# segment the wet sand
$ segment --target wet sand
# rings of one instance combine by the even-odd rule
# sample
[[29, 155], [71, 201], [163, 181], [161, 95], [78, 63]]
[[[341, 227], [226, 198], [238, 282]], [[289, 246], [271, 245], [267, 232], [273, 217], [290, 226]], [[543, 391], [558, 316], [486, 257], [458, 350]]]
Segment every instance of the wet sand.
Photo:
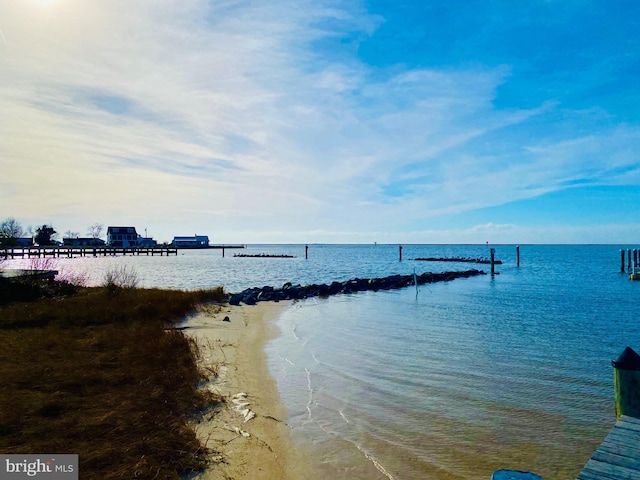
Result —
[[222, 396], [226, 401], [194, 425], [197, 435], [208, 448], [214, 450], [211, 467], [206, 471], [192, 478], [204, 480], [224, 478], [238, 480], [244, 479], [289, 480], [314, 477], [303, 452], [292, 445], [289, 427], [286, 423], [286, 411], [280, 401], [276, 384], [269, 374], [264, 347], [265, 343], [278, 333], [273, 321], [289, 303], [264, 302], [255, 306], [225, 307], [212, 306], [204, 308], [184, 323], [185, 333], [195, 339], [199, 347], [201, 366], [213, 374], [211, 380], [205, 387]]

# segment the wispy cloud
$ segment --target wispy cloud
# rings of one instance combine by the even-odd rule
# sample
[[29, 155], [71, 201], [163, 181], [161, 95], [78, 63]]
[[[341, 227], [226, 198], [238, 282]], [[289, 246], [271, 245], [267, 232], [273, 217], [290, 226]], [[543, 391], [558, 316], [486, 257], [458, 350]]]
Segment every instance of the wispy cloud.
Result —
[[[248, 236], [268, 240], [260, 232], [279, 231], [410, 232], [419, 223], [435, 217], [503, 203], [586, 182], [601, 184], [625, 183], [639, 174], [634, 154], [640, 141], [639, 127], [619, 124], [603, 109], [580, 110], [551, 97], [525, 107], [498, 106], [502, 87], [518, 82], [521, 69], [507, 63], [478, 60], [450, 65], [374, 65], [358, 56], [358, 45], [371, 41], [387, 20], [356, 3], [280, 1], [263, 2], [187, 0], [183, 1], [57, 0], [45, 8], [28, 1], [0, 0], [0, 26], [6, 37], [2, 50], [0, 149], [0, 202], [11, 216], [62, 220], [153, 223], [169, 239], [180, 225], [219, 230], [220, 220], [228, 231], [254, 232]], [[335, 42], [348, 37], [350, 48], [335, 49]], [[582, 132], [580, 126], [598, 125]]]

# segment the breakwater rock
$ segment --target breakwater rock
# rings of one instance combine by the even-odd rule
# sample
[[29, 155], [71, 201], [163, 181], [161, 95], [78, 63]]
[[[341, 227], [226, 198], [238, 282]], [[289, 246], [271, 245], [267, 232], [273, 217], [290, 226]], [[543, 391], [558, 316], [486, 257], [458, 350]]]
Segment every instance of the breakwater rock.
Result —
[[[288, 281], [280, 289], [269, 286], [249, 288], [237, 293], [231, 294], [228, 301], [232, 306], [241, 304], [254, 305], [258, 302], [263, 301], [297, 300], [313, 297], [327, 297], [332, 295], [353, 293], [363, 291], [372, 291], [398, 289], [414, 285], [414, 275], [403, 275], [399, 274], [381, 278], [365, 279], [357, 278], [341, 282], [335, 281], [329, 284], [294, 285]], [[479, 275], [485, 275], [485, 271], [475, 270], [459, 271], [436, 273], [427, 272], [416, 276], [418, 285], [453, 280], [459, 278], [467, 278]]]
[[[490, 259], [479, 258], [459, 257], [449, 257], [439, 258], [429, 257], [427, 258], [416, 258], [412, 260], [417, 261], [422, 261], [445, 262], [461, 262], [483, 264], [489, 264], [491, 263]], [[503, 262], [499, 260], [494, 260], [494, 264], [499, 265]]]
[[267, 254], [261, 253], [263, 254], [234, 254], [234, 257], [251, 258], [296, 258], [292, 255], [278, 254]]

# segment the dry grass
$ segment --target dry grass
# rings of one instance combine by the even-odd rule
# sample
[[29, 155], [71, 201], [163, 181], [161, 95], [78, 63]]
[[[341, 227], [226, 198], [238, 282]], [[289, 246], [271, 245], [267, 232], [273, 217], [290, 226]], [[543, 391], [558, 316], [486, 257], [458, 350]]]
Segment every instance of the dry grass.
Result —
[[187, 419], [210, 402], [196, 387], [204, 375], [197, 370], [193, 344], [179, 330], [165, 329], [168, 324], [181, 318], [201, 302], [224, 299], [222, 289], [194, 292], [136, 289], [121, 289], [115, 296], [105, 288], [79, 290], [74, 296], [10, 304], [0, 308], [0, 437], [0, 453], [79, 453], [81, 477], [85, 479], [170, 479], [203, 468], [206, 453], [192, 430], [187, 427]]

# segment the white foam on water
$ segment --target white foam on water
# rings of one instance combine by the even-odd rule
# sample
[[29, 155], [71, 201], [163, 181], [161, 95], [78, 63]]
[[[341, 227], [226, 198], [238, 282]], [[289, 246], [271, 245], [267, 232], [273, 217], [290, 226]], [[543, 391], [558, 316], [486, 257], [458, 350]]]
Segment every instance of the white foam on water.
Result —
[[340, 416], [344, 419], [347, 424], [351, 424], [351, 423], [348, 419], [344, 413], [344, 410], [340, 409], [339, 412]]
[[390, 480], [396, 480], [380, 463], [376, 458], [359, 445], [353, 441], [354, 444], [363, 454], [375, 467], [379, 471], [384, 475]]
[[311, 374], [309, 370], [305, 367], [305, 371], [307, 375], [308, 387], [309, 393], [309, 397], [308, 402], [306, 407], [308, 412], [308, 419], [311, 420], [312, 413], [311, 411], [311, 407], [313, 400], [313, 391], [311, 383]]
[[293, 324], [292, 328], [291, 330], [293, 335], [296, 340], [301, 341], [303, 340], [297, 335], [297, 325]]

